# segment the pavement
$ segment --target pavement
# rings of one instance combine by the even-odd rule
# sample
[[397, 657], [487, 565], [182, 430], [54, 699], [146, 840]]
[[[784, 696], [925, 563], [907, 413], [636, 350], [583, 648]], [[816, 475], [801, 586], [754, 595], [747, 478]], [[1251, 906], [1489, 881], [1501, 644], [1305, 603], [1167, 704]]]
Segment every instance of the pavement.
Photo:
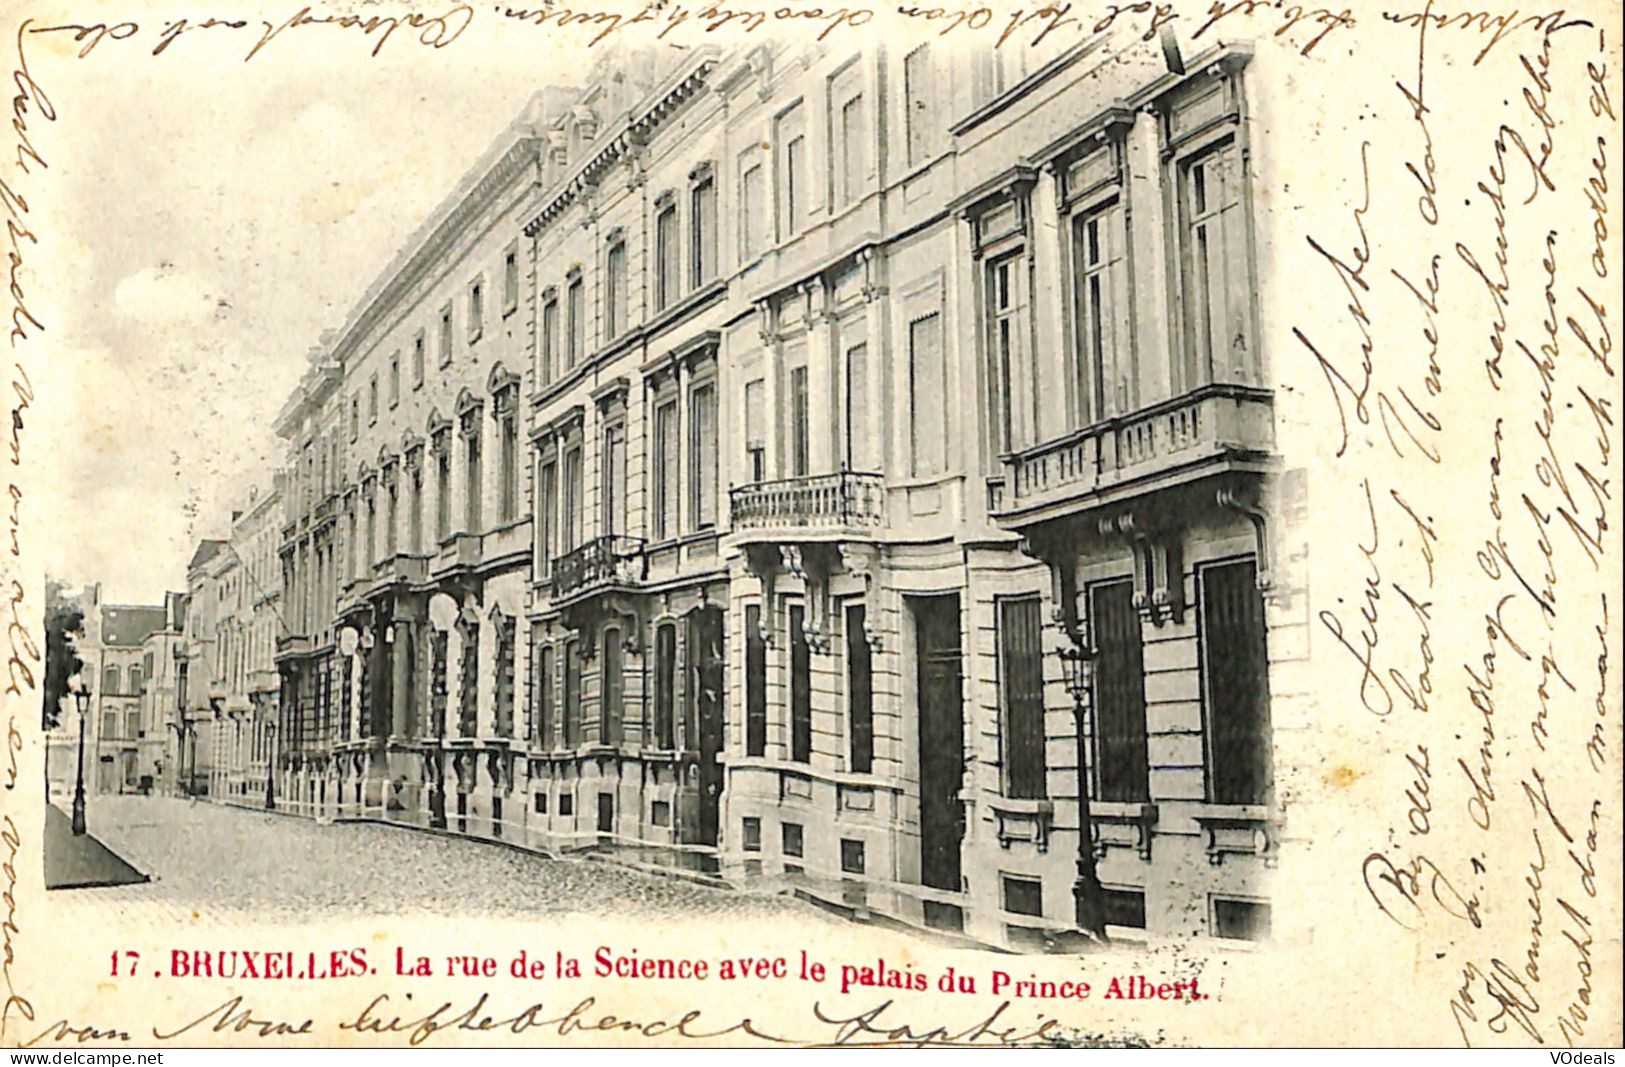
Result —
[[122, 796], [93, 798], [95, 830], [108, 845], [153, 876], [151, 882], [97, 893], [97, 904], [150, 903], [182, 917], [202, 911], [234, 913], [263, 920], [359, 917], [380, 912], [450, 916], [476, 915], [528, 919], [553, 916], [614, 914], [751, 922], [799, 921], [836, 926], [841, 920], [789, 895], [723, 889], [574, 857], [554, 858], [473, 840], [372, 823], [320, 824], [298, 817], [181, 798]]
[[54, 805], [47, 803], [43, 854], [46, 889], [67, 889], [107, 887], [144, 883], [150, 879], [90, 833], [73, 835], [71, 818]]

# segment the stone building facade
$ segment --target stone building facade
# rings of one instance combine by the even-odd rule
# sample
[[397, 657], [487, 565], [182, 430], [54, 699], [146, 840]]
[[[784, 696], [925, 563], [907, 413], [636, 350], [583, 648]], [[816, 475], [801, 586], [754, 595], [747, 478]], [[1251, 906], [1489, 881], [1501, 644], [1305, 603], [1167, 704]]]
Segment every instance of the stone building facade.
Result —
[[1280, 522], [1299, 504], [1302, 483], [1280, 472], [1261, 322], [1274, 298], [1258, 265], [1269, 222], [1256, 208], [1274, 165], [1256, 143], [1248, 50], [1217, 46], [1173, 64], [1159, 45], [1095, 38], [974, 57], [923, 41], [897, 48], [772, 43], [604, 56], [580, 88], [542, 90], [391, 264], [342, 326], [324, 337], [276, 424], [290, 448], [282, 495], [277, 790], [293, 811], [397, 820], [552, 850], [605, 849], [746, 882], [773, 881], [851, 913], [875, 912], [1005, 945], [1057, 948], [1090, 929], [1126, 936], [1266, 936], [1269, 871], [1288, 836], [1277, 780], [1298, 715], [1296, 671], [1305, 639]]
[[274, 803], [274, 785], [267, 781], [277, 726], [280, 683], [275, 661], [277, 637], [283, 632], [281, 613], [281, 570], [279, 555], [282, 514], [280, 491], [253, 489], [243, 507], [232, 512], [230, 535], [210, 561], [204, 597], [212, 597], [211, 706], [213, 717], [210, 778], [210, 794], [229, 803], [256, 807]]

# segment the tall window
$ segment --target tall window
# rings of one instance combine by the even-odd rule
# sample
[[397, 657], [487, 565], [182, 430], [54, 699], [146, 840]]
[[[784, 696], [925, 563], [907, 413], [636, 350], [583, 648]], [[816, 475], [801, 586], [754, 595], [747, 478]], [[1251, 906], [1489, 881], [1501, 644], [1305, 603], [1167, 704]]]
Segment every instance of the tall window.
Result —
[[794, 477], [803, 477], [810, 473], [810, 400], [808, 390], [809, 371], [807, 365], [791, 366], [788, 371], [787, 394], [789, 438], [787, 452], [789, 466], [788, 475]]
[[1138, 612], [1133, 603], [1133, 582], [1124, 580], [1093, 585], [1088, 593], [1089, 631], [1096, 654], [1090, 674], [1095, 725], [1095, 797], [1114, 802], [1143, 802], [1149, 800], [1146, 710], [1142, 636]]
[[385, 558], [393, 558], [397, 551], [397, 534], [399, 494], [398, 473], [395, 465], [392, 464], [384, 470], [384, 478], [386, 501], [385, 526]]
[[832, 85], [830, 91], [830, 110], [834, 136], [833, 161], [835, 168], [832, 185], [835, 205], [840, 208], [858, 200], [869, 171], [868, 123], [865, 100], [862, 90], [862, 65], [854, 62]]
[[790, 700], [790, 760], [807, 764], [811, 758], [810, 650], [804, 628], [804, 606], [797, 604], [789, 607], [790, 676], [789, 680]]
[[765, 383], [761, 378], [746, 382], [744, 393], [744, 411], [747, 472], [750, 482], [757, 483], [767, 480], [765, 429]]
[[855, 773], [869, 773], [873, 767], [874, 736], [871, 650], [867, 639], [865, 606], [862, 602], [849, 605], [845, 612], [849, 738], [848, 769]]
[[1233, 140], [1227, 140], [1179, 164], [1181, 221], [1180, 242], [1181, 293], [1185, 349], [1183, 365], [1187, 388], [1212, 380], [1250, 380], [1251, 358], [1248, 353], [1250, 284], [1248, 278], [1236, 148]]
[[655, 409], [655, 435], [653, 455], [654, 515], [655, 540], [663, 540], [676, 536], [680, 458], [678, 411], [676, 398], [661, 402]]
[[934, 313], [909, 323], [910, 421], [912, 474], [919, 477], [941, 474], [946, 470], [946, 428], [943, 416], [946, 404], [940, 314]]
[[439, 542], [444, 542], [450, 533], [451, 468], [452, 464], [450, 436], [449, 431], [443, 430], [435, 435], [434, 450], [436, 465], [436, 536]]
[[351, 398], [350, 413], [350, 437], [353, 442], [359, 438], [360, 419], [360, 393], [358, 392]]
[[[745, 167], [742, 173], [741, 182], [739, 229], [741, 258], [747, 260], [763, 251], [766, 233], [764, 226], [767, 216], [766, 190], [764, 169], [759, 163]], [[754, 158], [755, 149], [749, 155]]]
[[454, 348], [454, 313], [452, 305], [448, 303], [441, 310], [439, 323], [440, 365], [444, 366], [449, 364], [452, 360]]
[[496, 676], [494, 690], [495, 734], [500, 737], [512, 737], [516, 697], [515, 674], [515, 660], [517, 623], [513, 616], [498, 612], [495, 618], [495, 636]]
[[878, 429], [874, 424], [878, 414], [870, 409], [867, 349], [863, 340], [846, 345], [844, 357], [845, 391], [845, 458], [849, 469], [864, 471], [878, 470], [880, 464], [876, 458], [873, 443], [878, 438]]
[[744, 616], [746, 664], [746, 756], [764, 756], [766, 747], [767, 694], [766, 689], [766, 645], [762, 632], [761, 606], [754, 604], [746, 605]]
[[716, 525], [718, 463], [716, 386], [708, 384], [694, 389], [690, 395], [689, 432], [690, 517], [694, 529], [709, 529]]
[[565, 369], [573, 368], [585, 355], [585, 318], [584, 283], [579, 273], [575, 273], [568, 282], [566, 298], [567, 337], [565, 357]]
[[1044, 709], [1040, 617], [1040, 602], [1038, 596], [999, 600], [998, 622], [1000, 658], [999, 673], [1003, 719], [1002, 757], [1006, 797], [1032, 799], [1046, 797]]
[[539, 344], [539, 362], [538, 375], [542, 385], [551, 382], [556, 373], [560, 342], [559, 306], [555, 290], [549, 288], [544, 296], [541, 317], [541, 334]]
[[[378, 545], [377, 534], [377, 504], [375, 484], [370, 478], [365, 491], [365, 532], [366, 538], [363, 548], [363, 575], [376, 562]], [[321, 572], [321, 558], [318, 553], [317, 562], [317, 596], [325, 600], [325, 580]]]
[[1201, 613], [1200, 619], [1209, 799], [1218, 804], [1259, 804], [1267, 801], [1271, 780], [1269, 697], [1267, 679], [1266, 635], [1262, 597], [1256, 585], [1256, 564], [1252, 559], [1204, 567], [1198, 572]]
[[392, 408], [398, 405], [401, 391], [400, 354], [398, 350], [391, 353], [388, 366], [388, 404]]
[[677, 300], [680, 291], [678, 215], [676, 205], [668, 195], [660, 201], [655, 226], [656, 258], [656, 307], [661, 310], [670, 306]]
[[715, 177], [707, 169], [693, 185], [690, 194], [690, 282], [695, 288], [710, 281], [717, 275], [717, 205]]
[[657, 629], [654, 653], [654, 694], [653, 743], [656, 748], [668, 751], [675, 750], [675, 688], [676, 666], [676, 626], [665, 623]]
[[414, 337], [412, 353], [412, 379], [414, 388], [422, 386], [425, 379], [425, 364], [426, 336], [421, 329]]
[[536, 570], [539, 577], [548, 574], [552, 557], [555, 551], [555, 533], [558, 511], [558, 470], [556, 464], [550, 461], [541, 464], [538, 476], [538, 502], [536, 550], [537, 558]]
[[798, 233], [806, 222], [811, 191], [808, 179], [805, 108], [798, 102], [779, 117], [776, 124], [777, 161], [780, 199], [778, 216], [780, 224], [779, 240], [786, 240]]
[[619, 627], [608, 627], [602, 633], [600, 704], [600, 741], [611, 746], [620, 744], [623, 738], [624, 698], [624, 651], [623, 638]]
[[544, 749], [554, 746], [554, 651], [551, 645], [542, 645], [538, 648], [536, 678], [534, 682], [536, 715], [535, 730], [536, 739]]
[[369, 379], [368, 394], [368, 417], [369, 425], [377, 422], [379, 411], [379, 382], [378, 377], [375, 372]]
[[1118, 238], [1119, 205], [1114, 201], [1078, 215], [1073, 221], [1073, 248], [1075, 281], [1077, 384], [1081, 401], [1077, 421], [1082, 425], [1102, 418], [1113, 409], [1112, 371], [1117, 364], [1116, 309], [1114, 296], [1124, 261]]
[[628, 278], [625, 240], [617, 236], [607, 249], [605, 261], [604, 329], [604, 340], [609, 341], [619, 336], [626, 329]]
[[519, 257], [517, 245], [510, 245], [504, 254], [503, 267], [503, 314], [506, 315], [516, 310], [518, 305], [520, 281], [519, 274]]
[[560, 549], [569, 550], [580, 544], [582, 528], [582, 509], [584, 505], [583, 482], [583, 460], [581, 445], [577, 443], [565, 451], [563, 466], [563, 502], [561, 528], [563, 541]]
[[420, 447], [408, 453], [407, 461], [408, 483], [408, 522], [409, 526], [408, 547], [413, 554], [419, 554], [423, 552], [422, 535], [422, 488], [423, 484], [422, 449]]
[[625, 422], [617, 420], [606, 425], [603, 432], [603, 446], [601, 457], [602, 532], [607, 535], [616, 535], [626, 532], [626, 480], [627, 434]]
[[478, 340], [482, 334], [484, 321], [484, 296], [483, 277], [470, 283], [468, 293], [469, 314], [468, 329], [469, 339], [471, 343]]
[[564, 646], [563, 741], [565, 748], [573, 749], [581, 745], [581, 723], [582, 719], [581, 698], [581, 659], [578, 640], [572, 639]]
[[988, 264], [986, 293], [988, 342], [995, 393], [995, 427], [997, 451], [1008, 452], [1022, 442], [1024, 422], [1021, 416], [1025, 389], [1027, 306], [1025, 295], [1025, 258], [1019, 253], [1001, 258]]
[[466, 415], [463, 433], [465, 449], [465, 529], [472, 534], [482, 530], [482, 518], [481, 507], [483, 491], [482, 466], [482, 439], [479, 410], [475, 409]]
[[499, 491], [499, 520], [505, 524], [517, 518], [518, 498], [518, 422], [517, 413], [518, 387], [514, 386], [505, 390], [496, 400], [500, 444], [499, 463], [500, 478]]

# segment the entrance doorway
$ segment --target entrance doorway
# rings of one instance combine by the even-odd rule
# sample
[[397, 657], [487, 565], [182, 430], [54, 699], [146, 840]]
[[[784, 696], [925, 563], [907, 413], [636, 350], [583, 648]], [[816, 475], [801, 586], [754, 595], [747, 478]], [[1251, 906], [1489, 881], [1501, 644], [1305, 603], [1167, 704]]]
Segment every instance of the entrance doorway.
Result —
[[688, 615], [686, 642], [693, 707], [698, 720], [696, 732], [687, 735], [697, 737], [699, 806], [698, 825], [699, 844], [715, 846], [718, 840], [722, 783], [722, 767], [719, 760], [723, 739], [723, 707], [722, 688], [724, 679], [723, 612], [719, 607], [709, 607]]
[[958, 594], [907, 598], [915, 626], [917, 659], [917, 703], [919, 734], [919, 770], [921, 817], [921, 881], [925, 886], [957, 892], [962, 889], [961, 848], [964, 832], [964, 812], [959, 797], [964, 767], [960, 622]]

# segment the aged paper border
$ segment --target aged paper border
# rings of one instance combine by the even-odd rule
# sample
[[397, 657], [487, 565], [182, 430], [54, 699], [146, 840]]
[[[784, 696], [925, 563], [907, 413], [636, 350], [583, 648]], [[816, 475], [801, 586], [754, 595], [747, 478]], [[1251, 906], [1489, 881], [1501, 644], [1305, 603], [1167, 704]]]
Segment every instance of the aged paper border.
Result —
[[[7, 553], [10, 659], [3, 797], [5, 1042], [47, 1046], [189, 1044], [669, 1044], [688, 1039], [733, 1044], [966, 1042], [1131, 1040], [1175, 1044], [1619, 1044], [1621, 778], [1618, 419], [1617, 359], [1604, 341], [1618, 332], [1620, 38], [1617, 8], [1600, 0], [1546, 13], [1362, 2], [1342, 12], [1262, 4], [1077, 5], [1066, 17], [1116, 15], [1128, 32], [1192, 34], [1211, 18], [1206, 40], [1251, 41], [1259, 94], [1257, 172], [1277, 179], [1256, 204], [1266, 354], [1277, 392], [1278, 451], [1309, 472], [1306, 507], [1292, 539], [1306, 659], [1276, 738], [1292, 827], [1274, 886], [1275, 938], [1249, 952], [1191, 940], [1087, 957], [962, 954], [870, 928], [739, 930], [617, 916], [598, 925], [513, 925], [470, 915], [430, 924], [374, 915], [308, 924], [157, 914], [44, 894], [39, 867], [41, 743], [36, 721], [43, 544], [95, 519], [39, 509], [55, 469], [35, 427], [72, 424], [77, 367], [61, 362], [55, 328], [81, 311], [60, 301], [76, 247], [95, 242], [84, 208], [56, 193], [50, 164], [73, 145], [80, 109], [120, 106], [94, 95], [94, 64], [151, 64], [153, 93], [190, 74], [181, 49], [242, 50], [226, 29], [195, 29], [167, 56], [150, 56], [164, 22], [224, 15], [206, 6], [23, 4], [4, 18], [12, 119], [0, 165], [9, 224], [12, 379]], [[318, 950], [359, 945], [510, 958], [518, 947], [589, 957], [600, 943], [674, 956], [769, 950], [849, 963], [879, 958], [934, 978], [948, 968], [1107, 980], [1129, 973], [1210, 981], [1211, 998], [1196, 1003], [1012, 1002], [987, 1026], [1003, 999], [877, 991], [846, 997], [793, 982], [735, 987], [427, 981], [410, 987], [382, 980], [351, 987], [134, 984], [105, 974], [110, 951], [196, 945]], [[542, 65], [569, 64], [581, 40], [510, 25], [482, 6], [466, 36], [437, 51], [400, 32], [388, 49], [477, 72], [479, 48], [524, 48]], [[899, 40], [949, 29], [886, 9], [860, 28], [765, 18], [762, 33]], [[375, 38], [305, 27], [297, 48], [322, 57], [324, 76], [367, 59]], [[1391, 272], [1422, 279], [1433, 262], [1445, 283], [1427, 315]], [[27, 24], [101, 23], [78, 47], [25, 34]], [[402, 1026], [357, 1030], [353, 1020], [382, 992]], [[1543, 654], [1570, 682], [1539, 718]], [[1402, 709], [1400, 678], [1415, 687], [1431, 664], [1431, 707]], [[1426, 105], [1415, 104], [1418, 46], [1426, 47]], [[994, 32], [957, 27], [956, 35], [991, 46]], [[413, 1023], [444, 1002], [443, 1029]], [[1507, 263], [1494, 261], [1498, 220], [1505, 223]], [[1559, 346], [1543, 380], [1537, 369], [1546, 342]], [[1497, 361], [1490, 344], [1504, 318], [1506, 346]], [[608, 1015], [641, 1023], [632, 1033], [602, 1023]], [[590, 996], [574, 1027], [556, 1021]], [[1440, 338], [1436, 370], [1423, 339]], [[1552, 425], [1550, 453], [1535, 424]]]

